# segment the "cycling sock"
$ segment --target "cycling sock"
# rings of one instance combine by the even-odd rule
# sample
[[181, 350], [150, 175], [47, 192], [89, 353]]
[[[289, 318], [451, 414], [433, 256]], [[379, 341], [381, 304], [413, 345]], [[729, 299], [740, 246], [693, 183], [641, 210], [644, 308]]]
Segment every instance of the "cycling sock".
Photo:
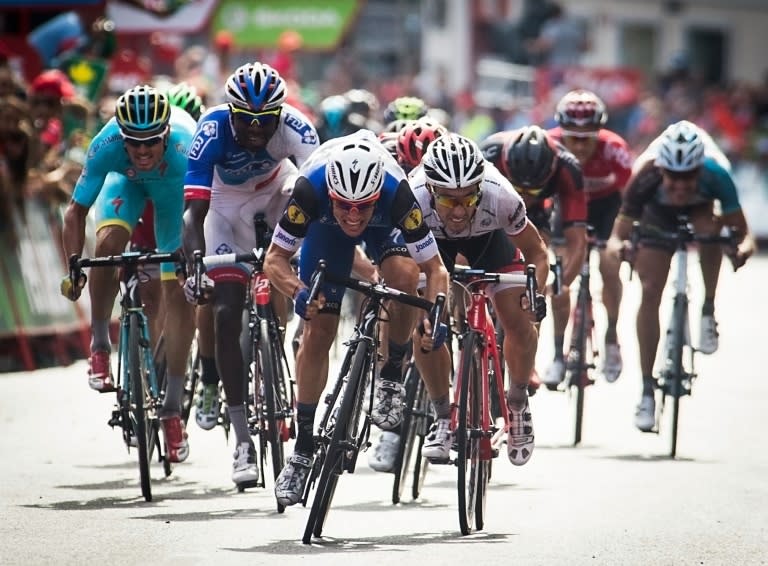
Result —
[[404, 359], [407, 349], [407, 344], [398, 344], [389, 339], [388, 344], [389, 344], [388, 349], [389, 349], [388, 358], [381, 369], [380, 375], [382, 379], [398, 382], [398, 383], [402, 382], [402, 368]]
[[507, 393], [507, 401], [509, 408], [518, 411], [522, 410], [524, 408], [528, 398], [528, 391], [527, 393], [528, 384], [521, 385], [513, 383], [511, 384]]
[[564, 335], [556, 335], [554, 340], [555, 342], [555, 360], [564, 360]]
[[642, 396], [653, 396], [655, 388], [655, 380], [652, 376], [648, 376], [644, 375], [643, 378], [643, 389]]
[[605, 337], [605, 342], [609, 344], [616, 344], [618, 340], [617, 337], [617, 318], [608, 318], [608, 322]]
[[202, 369], [201, 380], [204, 385], [218, 385], [219, 377], [217, 368], [215, 358], [211, 357], [205, 357], [201, 355], [200, 357]]
[[313, 435], [314, 422], [317, 404], [297, 403], [297, 426], [298, 430], [295, 447], [294, 451], [308, 456], [312, 454], [314, 450]]
[[111, 352], [111, 342], [109, 334], [109, 327], [110, 323], [109, 319], [92, 319], [91, 324], [92, 337], [91, 344], [91, 351], [104, 351]]
[[437, 418], [442, 419], [446, 418], [450, 418], [451, 407], [450, 397], [448, 393], [436, 399], [432, 399], [431, 401], [435, 411]]
[[707, 297], [704, 301], [702, 308], [702, 315], [707, 316], [714, 316], [714, 298]]
[[167, 380], [164, 400], [161, 412], [163, 416], [176, 414], [177, 415], [181, 413], [181, 398], [183, 394], [185, 379], [183, 376], [178, 377], [168, 375]]
[[247, 421], [245, 404], [244, 403], [237, 405], [230, 405], [228, 408], [229, 418], [235, 433], [236, 444], [247, 443], [252, 444], [252, 441], [248, 427]]

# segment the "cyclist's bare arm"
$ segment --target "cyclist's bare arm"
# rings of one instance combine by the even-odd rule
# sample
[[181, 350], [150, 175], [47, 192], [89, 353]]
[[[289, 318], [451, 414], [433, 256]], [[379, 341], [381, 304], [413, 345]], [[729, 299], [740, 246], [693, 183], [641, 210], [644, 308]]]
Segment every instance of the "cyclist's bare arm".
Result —
[[549, 271], [549, 259], [546, 245], [537, 228], [528, 220], [525, 228], [515, 236], [509, 236], [511, 243], [521, 251], [525, 259], [526, 263], [532, 263], [536, 266], [537, 282], [538, 289], [544, 289]]
[[203, 225], [209, 209], [209, 201], [204, 199], [194, 199], [186, 201], [183, 219], [183, 247], [185, 255], [188, 261], [193, 257], [193, 252], [197, 250], [206, 253]]
[[732, 257], [732, 261], [734, 265], [734, 269], [741, 267], [751, 255], [753, 255], [757, 248], [756, 243], [747, 223], [746, 219], [741, 209], [736, 211], [722, 215], [720, 224], [735, 231], [739, 238], [735, 253]]
[[565, 252], [563, 255], [563, 284], [569, 287], [579, 273], [586, 255], [587, 234], [585, 225], [581, 224], [576, 224], [564, 228], [563, 233], [565, 241]]
[[264, 270], [272, 284], [275, 288], [287, 297], [294, 298], [297, 291], [307, 286], [299, 279], [291, 265], [291, 259], [295, 252], [283, 248], [274, 244], [270, 244], [264, 262]]
[[80, 255], [84, 247], [86, 219], [89, 209], [71, 200], [65, 211], [62, 235], [62, 243], [65, 253], [65, 257], [69, 258], [73, 254]]
[[426, 276], [426, 285], [425, 294], [427, 299], [434, 302], [438, 293], [447, 294], [449, 279], [448, 273], [438, 253], [435, 256], [419, 264], [419, 268]]

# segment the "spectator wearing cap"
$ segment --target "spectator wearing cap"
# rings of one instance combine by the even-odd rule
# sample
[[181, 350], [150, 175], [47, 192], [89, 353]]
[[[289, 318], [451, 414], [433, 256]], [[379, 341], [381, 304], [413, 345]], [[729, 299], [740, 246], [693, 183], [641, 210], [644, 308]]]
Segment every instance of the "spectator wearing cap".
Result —
[[41, 141], [45, 150], [58, 147], [63, 142], [63, 127], [62, 120], [63, 110], [62, 103], [76, 96], [76, 92], [74, 86], [65, 74], [61, 70], [54, 69], [43, 72], [33, 79], [29, 87], [29, 99], [32, 116], [35, 128], [39, 133]]

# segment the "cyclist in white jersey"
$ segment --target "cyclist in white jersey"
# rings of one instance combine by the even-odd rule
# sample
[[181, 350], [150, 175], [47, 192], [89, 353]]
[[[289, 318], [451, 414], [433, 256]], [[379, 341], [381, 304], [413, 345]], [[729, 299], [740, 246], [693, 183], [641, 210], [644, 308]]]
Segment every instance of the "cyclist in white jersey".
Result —
[[[254, 214], [263, 212], [270, 227], [274, 227], [286, 205], [297, 171], [295, 163], [300, 166], [319, 144], [315, 126], [299, 111], [286, 103], [286, 83], [273, 68], [263, 63], [255, 62], [238, 67], [225, 84], [226, 103], [212, 108], [202, 115], [190, 150], [188, 168], [185, 180], [184, 249], [189, 259], [196, 249], [208, 254], [245, 253], [255, 246]], [[248, 429], [243, 384], [244, 367], [239, 338], [244, 300], [250, 269], [246, 264], [213, 268], [206, 274], [215, 284], [216, 291], [212, 301], [215, 335], [216, 364], [225, 389], [230, 418], [236, 438], [232, 480], [241, 486], [255, 483], [259, 479], [255, 451]], [[194, 300], [194, 278], [188, 277], [185, 286], [188, 299]]]

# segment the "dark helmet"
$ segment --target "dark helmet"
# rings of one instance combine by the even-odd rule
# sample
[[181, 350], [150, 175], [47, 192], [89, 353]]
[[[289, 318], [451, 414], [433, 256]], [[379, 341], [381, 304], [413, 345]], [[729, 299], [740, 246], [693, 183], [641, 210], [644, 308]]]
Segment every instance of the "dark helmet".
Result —
[[168, 125], [170, 118], [170, 106], [167, 96], [153, 87], [146, 85], [133, 87], [119, 97], [116, 103], [115, 114], [117, 123], [122, 131], [127, 134], [153, 134], [162, 132]]
[[533, 125], [518, 130], [512, 138], [507, 141], [502, 151], [503, 159], [503, 169], [510, 181], [524, 192], [528, 189], [540, 189], [550, 178], [557, 163], [557, 151], [547, 134], [541, 127]]

